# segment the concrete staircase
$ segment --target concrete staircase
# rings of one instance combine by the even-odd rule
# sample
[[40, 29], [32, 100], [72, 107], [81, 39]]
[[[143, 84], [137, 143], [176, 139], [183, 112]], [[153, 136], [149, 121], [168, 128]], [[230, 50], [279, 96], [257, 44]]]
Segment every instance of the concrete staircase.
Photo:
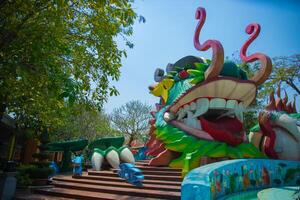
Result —
[[148, 161], [138, 161], [135, 166], [141, 169], [145, 177], [143, 183], [143, 187], [137, 187], [130, 184], [118, 177], [116, 170], [98, 171], [91, 171], [85, 172], [80, 178], [72, 178], [71, 176], [61, 175], [54, 177], [52, 185], [55, 187], [49, 188], [38, 189], [33, 192], [38, 195], [43, 195], [45, 199], [58, 198], [67, 198], [91, 200], [139, 200], [143, 199], [147, 200], [162, 199], [170, 199], [174, 200], [179, 199], [181, 195], [180, 191], [181, 185], [181, 170], [176, 169], [172, 169], [168, 167], [160, 167], [148, 166]]

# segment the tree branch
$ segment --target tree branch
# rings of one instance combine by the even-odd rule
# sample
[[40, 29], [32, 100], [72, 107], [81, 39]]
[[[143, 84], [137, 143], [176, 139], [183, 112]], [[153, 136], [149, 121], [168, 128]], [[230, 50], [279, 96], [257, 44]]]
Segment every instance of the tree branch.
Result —
[[294, 83], [292, 79], [290, 79], [285, 82], [291, 87], [300, 95], [300, 90]]

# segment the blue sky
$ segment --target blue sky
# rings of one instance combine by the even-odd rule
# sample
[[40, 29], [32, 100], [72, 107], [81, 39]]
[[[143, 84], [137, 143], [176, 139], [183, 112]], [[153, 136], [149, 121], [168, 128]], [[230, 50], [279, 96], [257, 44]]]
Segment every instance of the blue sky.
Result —
[[[111, 112], [113, 108], [118, 107], [131, 100], [140, 100], [143, 102], [154, 105], [159, 99], [148, 93], [148, 85], [154, 82], [154, 70], [159, 67], [164, 69], [168, 63], [174, 63], [179, 59], [187, 55], [191, 55], [211, 58], [211, 51], [203, 52], [196, 51], [193, 45], [193, 35], [197, 22], [194, 17], [196, 9], [200, 6], [205, 8], [207, 13], [206, 22], [201, 32], [201, 37], [200, 41], [204, 41], [208, 39], [218, 39], [222, 44], [225, 51], [225, 56], [230, 56], [240, 48], [248, 36], [245, 32], [246, 26], [252, 22], [256, 22], [260, 24], [262, 28], [260, 35], [250, 47], [248, 52], [263, 52], [271, 57], [278, 56], [285, 56], [300, 53], [300, 1], [284, 0], [204, 0], [200, 1], [192, 0], [136, 0], [134, 7], [137, 13], [143, 15], [146, 19], [146, 23], [136, 23], [134, 26], [134, 34], [130, 39], [135, 44], [134, 48], [127, 51], [128, 57], [122, 60], [121, 77], [118, 82], [113, 83], [119, 91], [120, 95], [116, 97], [110, 97], [104, 108], [107, 112]], [[124, 46], [120, 43], [120, 47]]]

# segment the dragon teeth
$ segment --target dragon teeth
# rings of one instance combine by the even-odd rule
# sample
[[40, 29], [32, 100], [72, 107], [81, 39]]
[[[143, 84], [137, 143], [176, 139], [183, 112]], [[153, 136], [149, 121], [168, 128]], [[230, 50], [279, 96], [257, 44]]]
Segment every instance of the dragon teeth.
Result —
[[215, 99], [211, 99], [209, 103], [209, 107], [212, 108], [216, 109], [217, 108], [225, 108], [226, 102], [226, 100], [225, 99], [217, 98], [213, 98]]
[[182, 109], [181, 109], [177, 112], [178, 116], [177, 119], [180, 120], [181, 120], [186, 116], [186, 112]]
[[194, 114], [194, 117], [197, 117], [202, 115], [208, 111], [209, 107], [209, 100], [206, 98], [200, 98], [202, 99], [198, 99], [196, 103], [197, 104], [197, 108]]
[[189, 105], [185, 105], [183, 108], [184, 111], [187, 112], [190, 110], [190, 106]]
[[187, 116], [188, 117], [184, 119], [183, 122], [187, 125], [194, 128], [198, 129], [202, 129], [201, 128], [199, 121], [197, 120], [198, 119], [193, 117], [193, 113], [190, 111], [188, 111]]
[[243, 121], [243, 115], [244, 107], [242, 103], [240, 103], [237, 105], [236, 106], [234, 110], [236, 116], [242, 123]]
[[225, 108], [230, 109], [235, 109], [235, 108], [238, 104], [239, 103], [235, 100], [227, 100]]
[[197, 104], [194, 102], [192, 102], [190, 106], [190, 110], [193, 111], [195, 111], [197, 108]]
[[243, 122], [243, 115], [244, 107], [242, 102], [240, 103], [239, 104], [237, 100], [227, 100], [220, 98], [214, 98], [210, 100], [207, 98], [201, 98], [196, 101], [197, 102], [192, 102], [189, 104], [187, 104], [180, 108], [176, 114], [172, 113], [165, 116], [166, 120], [171, 120], [175, 119], [177, 114], [177, 120], [184, 121], [188, 123], [193, 127], [197, 127], [201, 126], [198, 122], [197, 118], [202, 115], [206, 113], [210, 108], [213, 109], [222, 109], [227, 110], [227, 112], [219, 116], [219, 118], [226, 116], [227, 116], [231, 117], [234, 113], [236, 117], [236, 118]]

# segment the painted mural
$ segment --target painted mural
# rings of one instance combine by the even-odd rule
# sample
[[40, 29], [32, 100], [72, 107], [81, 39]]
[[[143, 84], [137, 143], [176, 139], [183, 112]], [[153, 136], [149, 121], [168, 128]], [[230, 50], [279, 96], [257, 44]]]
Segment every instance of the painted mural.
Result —
[[240, 159], [238, 160], [226, 161], [214, 163], [192, 170], [184, 179], [182, 186], [182, 200], [190, 200], [215, 199], [235, 193], [240, 192], [262, 189], [271, 187], [292, 186], [300, 185], [300, 162], [294, 161], [279, 160], [259, 159]]

